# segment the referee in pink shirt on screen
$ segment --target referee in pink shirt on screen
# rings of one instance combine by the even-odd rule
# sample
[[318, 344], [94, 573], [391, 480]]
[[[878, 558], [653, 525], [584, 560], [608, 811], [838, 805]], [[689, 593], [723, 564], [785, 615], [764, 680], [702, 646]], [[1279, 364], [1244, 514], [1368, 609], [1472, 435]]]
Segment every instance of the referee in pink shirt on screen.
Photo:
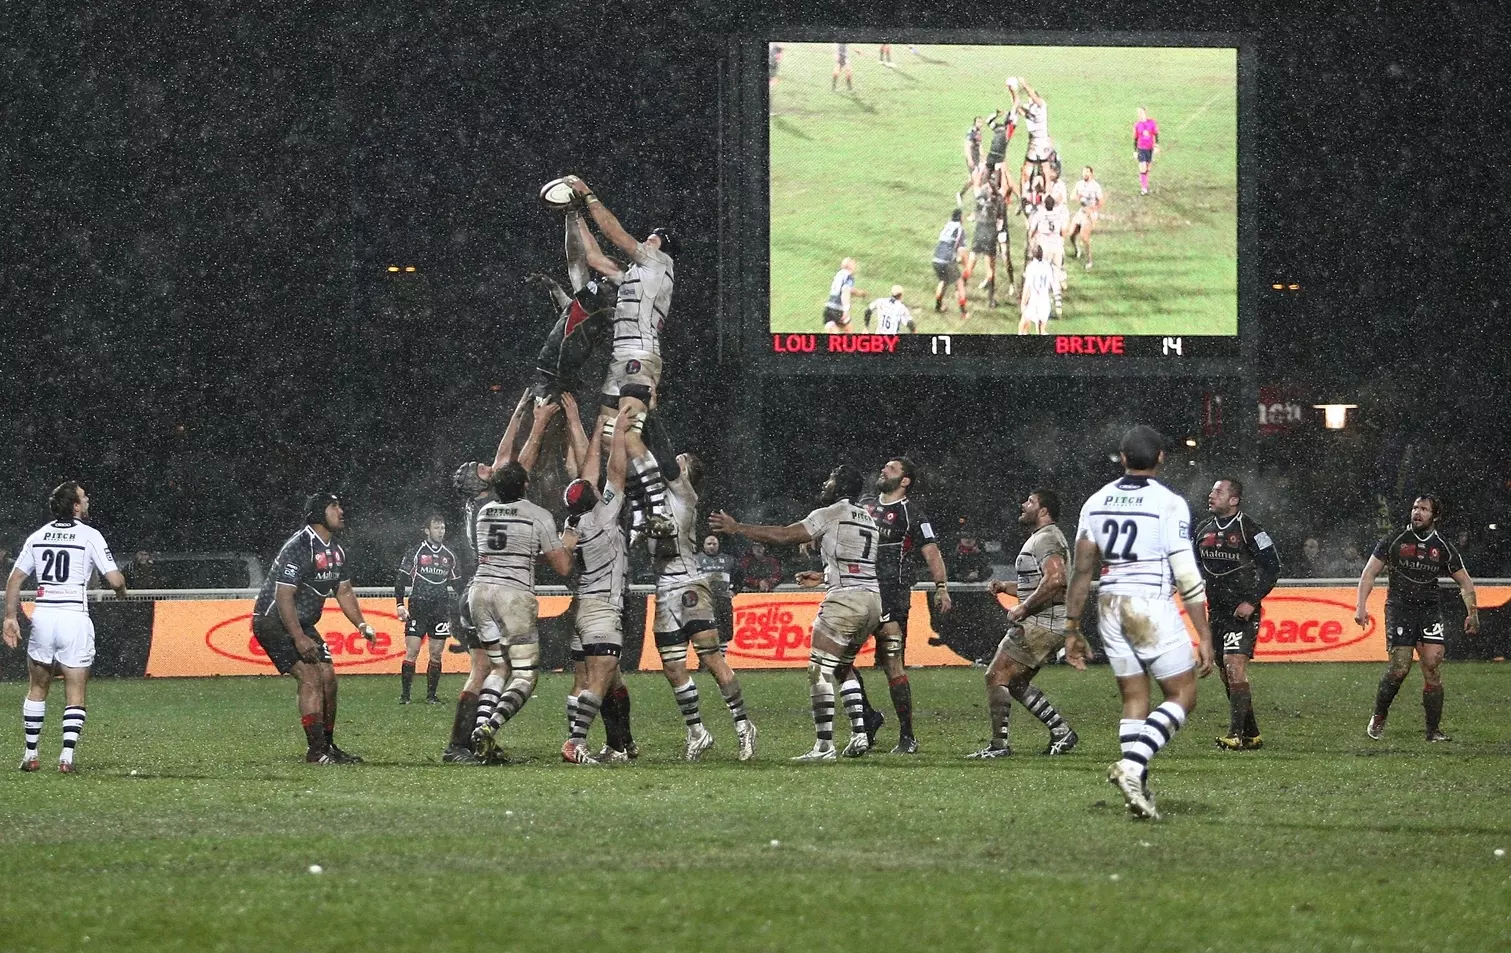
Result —
[[1159, 132], [1157, 121], [1149, 117], [1145, 108], [1141, 105], [1137, 110], [1137, 122], [1133, 125], [1134, 141], [1139, 172], [1140, 194], [1146, 196], [1149, 192], [1149, 173], [1154, 158], [1159, 152], [1158, 140]]

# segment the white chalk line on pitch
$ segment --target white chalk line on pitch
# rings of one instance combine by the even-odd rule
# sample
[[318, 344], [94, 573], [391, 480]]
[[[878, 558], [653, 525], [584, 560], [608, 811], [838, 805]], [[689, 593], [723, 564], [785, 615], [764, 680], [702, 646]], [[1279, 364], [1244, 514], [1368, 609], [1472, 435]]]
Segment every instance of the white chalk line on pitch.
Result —
[[1213, 96], [1194, 113], [1183, 122], [1181, 126], [1177, 128], [1177, 135], [1181, 134], [1189, 128], [1189, 126], [1202, 116], [1216, 101], [1224, 96], [1226, 92], [1220, 91]]

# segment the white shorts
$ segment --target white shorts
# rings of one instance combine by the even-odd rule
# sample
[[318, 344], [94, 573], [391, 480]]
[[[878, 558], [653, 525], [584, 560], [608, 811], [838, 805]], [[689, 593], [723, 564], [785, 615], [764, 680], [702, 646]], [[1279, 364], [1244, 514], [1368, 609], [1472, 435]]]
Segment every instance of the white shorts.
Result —
[[475, 583], [470, 587], [469, 602], [473, 622], [477, 629], [479, 642], [486, 644], [502, 641], [509, 645], [538, 642], [537, 618], [538, 602], [534, 593], [489, 583]]
[[[656, 593], [653, 630], [658, 639], [658, 644], [677, 644], [688, 641], [692, 636], [704, 631], [717, 630], [710, 587], [706, 580], [699, 580], [680, 587], [665, 589], [658, 588]], [[679, 642], [667, 641], [675, 636]]]
[[95, 628], [88, 613], [38, 607], [33, 610], [31, 631], [27, 652], [30, 658], [44, 665], [58, 664], [70, 668], [90, 668], [95, 657]]
[[861, 589], [844, 589], [827, 592], [813, 624], [814, 633], [823, 635], [857, 652], [868, 636], [879, 627], [881, 616], [881, 599], [879, 593]]
[[572, 649], [581, 651], [587, 646], [613, 645], [623, 647], [622, 613], [609, 602], [591, 597], [578, 597], [575, 610], [575, 628]]
[[1055, 151], [1051, 140], [1047, 137], [1042, 139], [1030, 138], [1026, 155], [1026, 161], [1033, 162], [1043, 162], [1051, 158]]
[[1115, 675], [1120, 678], [1140, 675], [1146, 670], [1157, 679], [1162, 680], [1190, 671], [1196, 665], [1191, 643], [1173, 600], [1109, 594], [1099, 594], [1098, 599], [1098, 627], [1105, 653]]
[[1041, 300], [1032, 297], [1022, 312], [1023, 319], [1039, 324], [1044, 324], [1049, 320], [1051, 309], [1051, 302], [1048, 298]]
[[626, 386], [637, 385], [648, 387], [654, 392], [658, 386], [662, 371], [662, 359], [658, 356], [647, 354], [612, 355], [609, 363], [603, 393], [608, 397], [619, 397]]

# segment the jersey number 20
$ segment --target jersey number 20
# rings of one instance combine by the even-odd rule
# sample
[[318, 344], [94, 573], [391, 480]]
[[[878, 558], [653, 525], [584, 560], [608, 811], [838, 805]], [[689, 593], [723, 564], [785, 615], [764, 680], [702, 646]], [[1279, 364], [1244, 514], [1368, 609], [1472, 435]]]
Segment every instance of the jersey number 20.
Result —
[[43, 549], [41, 553], [42, 559], [42, 566], [38, 577], [40, 582], [63, 582], [68, 579], [70, 568], [70, 557], [68, 551], [62, 550]]

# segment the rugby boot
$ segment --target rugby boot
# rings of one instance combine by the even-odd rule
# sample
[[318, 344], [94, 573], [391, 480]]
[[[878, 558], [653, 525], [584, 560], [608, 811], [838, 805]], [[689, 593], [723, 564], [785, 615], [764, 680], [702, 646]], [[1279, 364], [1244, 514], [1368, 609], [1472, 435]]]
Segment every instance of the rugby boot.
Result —
[[599, 763], [589, 752], [585, 743], [581, 740], [569, 739], [564, 744], [561, 750], [561, 757], [564, 762], [581, 765], [591, 765]]
[[1142, 778], [1131, 772], [1124, 769], [1121, 762], [1115, 762], [1109, 768], [1108, 781], [1122, 793], [1129, 811], [1134, 817], [1158, 821], [1159, 817], [1152, 798]]
[[714, 744], [714, 738], [704, 725], [694, 725], [688, 729], [684, 755], [686, 760], [691, 762], [700, 760], [704, 752]]
[[77, 767], [73, 761], [60, 761], [58, 765], [59, 773], [68, 774], [76, 773]]
[[1003, 745], [999, 746], [994, 743], [985, 748], [967, 755], [967, 759], [993, 759], [1010, 757], [1012, 753], [1012, 748], [1008, 745]]
[[35, 756], [24, 756], [20, 763], [19, 768], [22, 772], [36, 772], [40, 770], [40, 764], [39, 759]]
[[844, 758], [858, 758], [863, 756], [871, 749], [871, 742], [867, 733], [852, 733], [845, 747], [841, 753]]
[[1366, 729], [1366, 733], [1368, 737], [1374, 740], [1379, 740], [1383, 738], [1386, 723], [1386, 719], [1376, 715], [1372, 715]]
[[333, 743], [329, 744], [329, 753], [337, 764], [357, 764], [364, 763], [364, 760], [359, 756], [344, 751]]
[[1242, 738], [1244, 750], [1258, 750], [1264, 748], [1264, 742], [1261, 735], [1256, 735]]
[[876, 736], [886, 720], [885, 716], [880, 710], [870, 709], [864, 716], [865, 733], [869, 747], [874, 747]]
[[832, 743], [818, 742], [810, 751], [802, 755], [791, 758], [793, 762], [806, 763], [832, 762], [837, 760], [838, 753]]
[[606, 745], [596, 754], [596, 760], [600, 763], [629, 763], [631, 759], [627, 752]]
[[755, 757], [758, 732], [754, 723], [747, 720], [741, 723], [737, 729], [738, 743], [738, 761], [749, 761]]
[[1425, 733], [1425, 740], [1430, 743], [1447, 742], [1453, 740], [1439, 729], [1434, 729]]
[[1244, 749], [1244, 739], [1237, 735], [1229, 735], [1231, 736], [1217, 737], [1215, 744], [1218, 749], [1226, 751], [1239, 751]]
[[1061, 731], [1051, 732], [1049, 744], [1041, 754], [1052, 756], [1066, 755], [1078, 745], [1079, 737], [1073, 729], [1066, 728]]
[[441, 759], [444, 763], [452, 763], [467, 764], [472, 763], [476, 760], [476, 756], [472, 750], [465, 745], [451, 744], [443, 751]]
[[906, 736], [901, 736], [896, 746], [892, 749], [890, 753], [895, 754], [902, 754], [909, 755], [918, 753], [919, 749], [918, 743], [915, 737], [910, 735]]

